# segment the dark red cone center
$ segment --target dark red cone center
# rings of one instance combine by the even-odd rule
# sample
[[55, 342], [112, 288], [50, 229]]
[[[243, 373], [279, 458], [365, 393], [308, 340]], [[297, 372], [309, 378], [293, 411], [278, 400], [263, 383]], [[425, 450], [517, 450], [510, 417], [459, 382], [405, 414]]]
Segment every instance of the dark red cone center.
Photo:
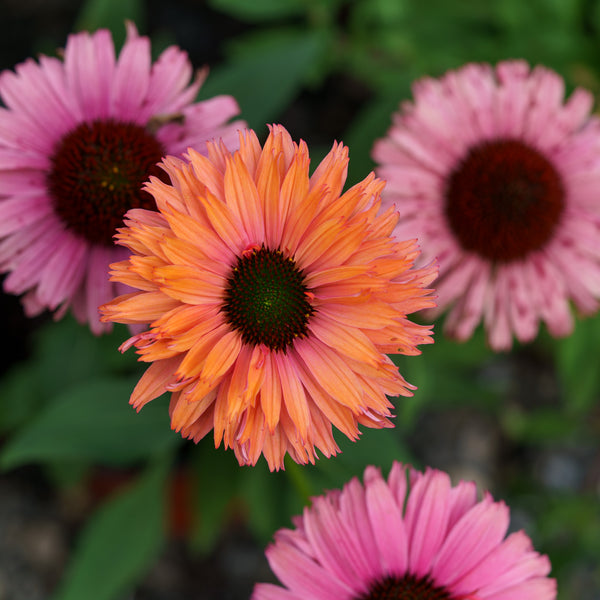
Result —
[[151, 195], [141, 189], [142, 185], [152, 174], [165, 180], [167, 176], [157, 164], [164, 155], [164, 149], [155, 137], [139, 125], [111, 120], [98, 120], [90, 123], [82, 123], [60, 141], [51, 159], [51, 168], [47, 178], [48, 191], [54, 203], [55, 211], [69, 229], [95, 244], [112, 245], [116, 228], [123, 226], [123, 215], [131, 208], [157, 209]]
[[523, 259], [532, 252], [541, 249], [551, 240], [563, 214], [565, 194], [562, 179], [552, 164], [540, 152], [518, 140], [505, 139], [485, 142], [472, 148], [449, 176], [445, 192], [445, 212], [449, 225], [463, 248], [491, 261], [502, 263]]
[[399, 577], [389, 576], [373, 583], [367, 593], [356, 598], [355, 600], [453, 600], [453, 597], [443, 588], [434, 586], [428, 577], [420, 578], [409, 574]]

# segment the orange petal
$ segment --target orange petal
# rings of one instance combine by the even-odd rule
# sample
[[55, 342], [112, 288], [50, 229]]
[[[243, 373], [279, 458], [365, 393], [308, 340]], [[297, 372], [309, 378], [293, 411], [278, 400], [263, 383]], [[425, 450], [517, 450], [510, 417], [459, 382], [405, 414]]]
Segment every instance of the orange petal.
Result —
[[284, 457], [287, 451], [287, 445], [285, 436], [282, 436], [279, 428], [278, 428], [265, 437], [263, 448], [263, 452], [268, 464], [269, 470], [272, 472], [284, 468]]
[[331, 319], [345, 326], [358, 327], [362, 329], [380, 329], [389, 325], [393, 320], [398, 318], [398, 311], [385, 302], [374, 299], [368, 303], [363, 302], [357, 305], [349, 304], [339, 304], [327, 301], [318, 305], [318, 312], [325, 318]]
[[344, 266], [332, 267], [327, 269], [312, 271], [306, 275], [305, 282], [308, 288], [312, 290], [320, 286], [331, 284], [335, 284], [364, 274], [368, 272], [368, 266], [361, 265], [355, 266]]
[[205, 334], [186, 353], [178, 370], [178, 375], [184, 378], [191, 377], [198, 377], [202, 369], [208, 354], [222, 336], [229, 332], [230, 328], [228, 324], [222, 322], [216, 328]]
[[281, 220], [284, 226], [282, 231], [281, 248], [290, 249], [295, 236], [302, 233], [294, 229], [295, 222], [299, 213], [310, 207], [306, 206], [306, 199], [308, 192], [309, 182], [308, 173], [309, 163], [308, 150], [305, 144], [301, 143], [300, 149], [294, 158], [283, 180], [280, 193], [278, 211]]
[[211, 193], [220, 200], [224, 201], [224, 195], [223, 174], [209, 159], [192, 148], [189, 148], [187, 152], [190, 159], [193, 171], [196, 176]]
[[215, 381], [223, 377], [235, 362], [242, 348], [242, 342], [241, 337], [237, 331], [229, 331], [220, 339], [216, 343], [213, 348], [209, 351], [200, 374], [200, 379], [207, 381]]
[[340, 403], [350, 408], [354, 412], [358, 412], [363, 405], [362, 392], [359, 382], [356, 376], [346, 365], [340, 356], [335, 352], [316, 339], [309, 338], [303, 340], [299, 340], [294, 343], [294, 350], [318, 383], [324, 390]]
[[251, 177], [240, 155], [236, 153], [233, 158], [227, 160], [224, 180], [226, 201], [228, 206], [237, 219], [242, 225], [251, 243], [260, 243], [264, 238], [264, 217], [262, 213], [263, 207], [259, 197], [255, 182]]
[[274, 361], [274, 354], [269, 352], [265, 352], [264, 367], [264, 380], [260, 392], [261, 407], [265, 415], [265, 420], [271, 434], [273, 434], [279, 422], [282, 400], [282, 389], [277, 368]]
[[155, 269], [155, 279], [164, 295], [188, 304], [210, 304], [221, 303], [226, 280], [223, 276], [210, 271], [186, 265], [169, 265]]
[[227, 245], [234, 255], [239, 256], [243, 250], [253, 241], [249, 237], [242, 224], [236, 217], [226, 203], [221, 202], [208, 192], [206, 198], [199, 198], [206, 212], [212, 226], [223, 242]]
[[247, 168], [249, 173], [252, 178], [255, 178], [256, 170], [262, 151], [260, 144], [255, 132], [247, 129], [238, 131], [239, 141], [239, 154]]
[[290, 355], [284, 355], [277, 352], [274, 356], [274, 361], [279, 377], [279, 382], [281, 387], [283, 400], [288, 414], [292, 422], [297, 429], [300, 439], [306, 440], [311, 421], [305, 391], [299, 379]]
[[359, 362], [366, 362], [372, 366], [376, 366], [383, 361], [381, 353], [375, 346], [369, 337], [359, 329], [355, 327], [342, 326], [333, 321], [323, 318], [318, 313], [311, 318], [309, 326], [310, 331], [317, 338], [329, 347], [345, 356], [353, 359]]
[[143, 323], [151, 322], [158, 318], [165, 313], [179, 306], [179, 302], [159, 291], [157, 292], [138, 292], [124, 295], [100, 307], [102, 311], [103, 315], [102, 319], [128, 324]]
[[339, 196], [341, 192], [347, 176], [348, 160], [348, 148], [335, 142], [331, 150], [316, 168], [310, 179], [310, 185], [311, 189], [316, 186], [323, 185], [328, 189], [329, 196], [334, 198]]
[[257, 168], [257, 180], [256, 184], [258, 193], [262, 204], [265, 223], [265, 238], [266, 246], [271, 249], [279, 247], [283, 228], [283, 224], [277, 208], [279, 200], [280, 188], [280, 173], [281, 169], [278, 163], [283, 161], [283, 156], [277, 156], [272, 160], [263, 162], [260, 169]]
[[138, 411], [147, 403], [161, 395], [166, 391], [166, 386], [174, 376], [178, 366], [181, 361], [181, 357], [174, 357], [164, 360], [157, 361], [150, 365], [138, 382], [131, 395], [130, 404]]
[[207, 410], [211, 407], [215, 400], [217, 394], [216, 390], [212, 390], [199, 401], [191, 402], [187, 401], [185, 394], [181, 394], [171, 412], [171, 427], [176, 431], [181, 431], [182, 429], [191, 425]]
[[220, 262], [232, 262], [235, 256], [231, 250], [215, 232], [212, 228], [208, 227], [184, 214], [176, 211], [168, 215], [169, 224], [177, 237], [165, 239], [162, 244], [165, 250], [165, 256], [171, 260], [172, 254], [179, 249], [179, 253], [175, 254], [174, 258], [181, 256], [180, 260], [186, 264], [192, 264], [197, 257], [201, 260], [209, 259]]
[[352, 440], [357, 439], [359, 434], [355, 416], [352, 410], [342, 404], [321, 388], [301, 361], [298, 361], [297, 368], [302, 381], [307, 391], [309, 398], [330, 422], [345, 435]]

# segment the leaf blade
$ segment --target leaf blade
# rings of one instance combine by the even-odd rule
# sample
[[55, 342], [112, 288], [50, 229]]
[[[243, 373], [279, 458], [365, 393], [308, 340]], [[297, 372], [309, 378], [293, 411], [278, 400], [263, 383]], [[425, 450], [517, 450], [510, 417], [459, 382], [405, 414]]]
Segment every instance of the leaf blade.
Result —
[[163, 459], [149, 469], [134, 486], [109, 501], [98, 510], [88, 523], [80, 538], [76, 552], [68, 567], [66, 575], [53, 600], [112, 600], [138, 580], [157, 555], [163, 543], [165, 526], [164, 522], [166, 497], [164, 493], [169, 461]]
[[181, 438], [170, 429], [167, 407], [158, 399], [148, 405], [138, 414], [128, 405], [128, 398], [134, 384], [131, 378], [113, 378], [107, 379], [96, 379], [70, 387], [44, 408], [37, 417], [26, 424], [8, 441], [0, 455], [0, 468], [8, 469], [30, 462], [53, 462], [59, 460], [80, 460], [112, 465], [130, 464], [164, 452], [181, 442]]

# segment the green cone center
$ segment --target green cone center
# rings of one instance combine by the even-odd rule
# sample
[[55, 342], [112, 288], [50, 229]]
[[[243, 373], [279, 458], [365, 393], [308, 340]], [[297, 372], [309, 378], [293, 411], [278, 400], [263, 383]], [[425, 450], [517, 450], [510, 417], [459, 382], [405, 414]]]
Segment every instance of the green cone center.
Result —
[[57, 146], [51, 159], [51, 166], [47, 179], [47, 186], [57, 214], [68, 228], [93, 244], [112, 245], [116, 228], [123, 226], [123, 216], [131, 208], [157, 209], [151, 195], [140, 188], [150, 175], [155, 175], [164, 180], [167, 176], [157, 165], [164, 154], [164, 149], [158, 140], [141, 126], [131, 123], [124, 123], [113, 120], [97, 120], [82, 123], [63, 138]]
[[409, 574], [399, 577], [389, 576], [372, 583], [368, 592], [354, 599], [357, 600], [453, 600], [453, 597], [443, 588], [434, 586], [428, 577], [420, 578]]
[[562, 178], [550, 161], [537, 150], [518, 140], [502, 139], [484, 142], [472, 148], [448, 177], [445, 193], [445, 214], [450, 227], [463, 248], [491, 261], [503, 263], [524, 259], [531, 253], [544, 247], [552, 238], [563, 214], [565, 202], [565, 194]]
[[286, 351], [295, 339], [307, 337], [308, 331], [308, 321], [314, 310], [308, 299], [304, 274], [290, 257], [286, 257], [280, 250], [269, 250], [263, 246], [245, 253], [239, 257], [228, 278], [223, 305], [223, 311], [229, 324], [240, 333], [244, 342], [253, 345], [263, 344], [274, 351]]

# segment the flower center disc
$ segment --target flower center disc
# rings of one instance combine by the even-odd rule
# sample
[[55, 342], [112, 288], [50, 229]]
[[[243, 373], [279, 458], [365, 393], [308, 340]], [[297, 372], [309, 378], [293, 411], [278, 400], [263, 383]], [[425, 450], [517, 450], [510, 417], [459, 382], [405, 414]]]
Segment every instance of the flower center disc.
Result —
[[369, 592], [356, 598], [356, 600], [453, 600], [445, 589], [434, 586], [431, 582], [429, 578], [418, 578], [412, 575], [408, 574], [399, 578], [391, 576], [376, 582], [371, 585]]
[[48, 190], [54, 203], [55, 211], [68, 228], [93, 243], [111, 245], [117, 227], [123, 226], [123, 216], [131, 208], [157, 209], [151, 195], [141, 189], [142, 184], [153, 174], [165, 180], [166, 175], [157, 165], [164, 153], [162, 145], [141, 126], [131, 123], [123, 123], [112, 120], [98, 120], [91, 123], [82, 123], [62, 139], [51, 159], [51, 168], [47, 178]]
[[445, 213], [450, 226], [463, 248], [492, 261], [507, 262], [518, 260], [543, 247], [551, 239], [563, 213], [565, 194], [561, 177], [551, 163], [536, 150], [517, 140], [506, 139], [486, 142], [472, 148], [451, 174], [447, 181]]
[[267, 249], [263, 246], [248, 252], [238, 258], [229, 278], [224, 297], [223, 310], [230, 325], [240, 333], [244, 342], [253, 345], [263, 344], [275, 351], [281, 350], [285, 352], [295, 339], [304, 337], [308, 334], [307, 321], [314, 311], [307, 298], [307, 288], [303, 272], [298, 269], [293, 259], [285, 257], [281, 251]]

